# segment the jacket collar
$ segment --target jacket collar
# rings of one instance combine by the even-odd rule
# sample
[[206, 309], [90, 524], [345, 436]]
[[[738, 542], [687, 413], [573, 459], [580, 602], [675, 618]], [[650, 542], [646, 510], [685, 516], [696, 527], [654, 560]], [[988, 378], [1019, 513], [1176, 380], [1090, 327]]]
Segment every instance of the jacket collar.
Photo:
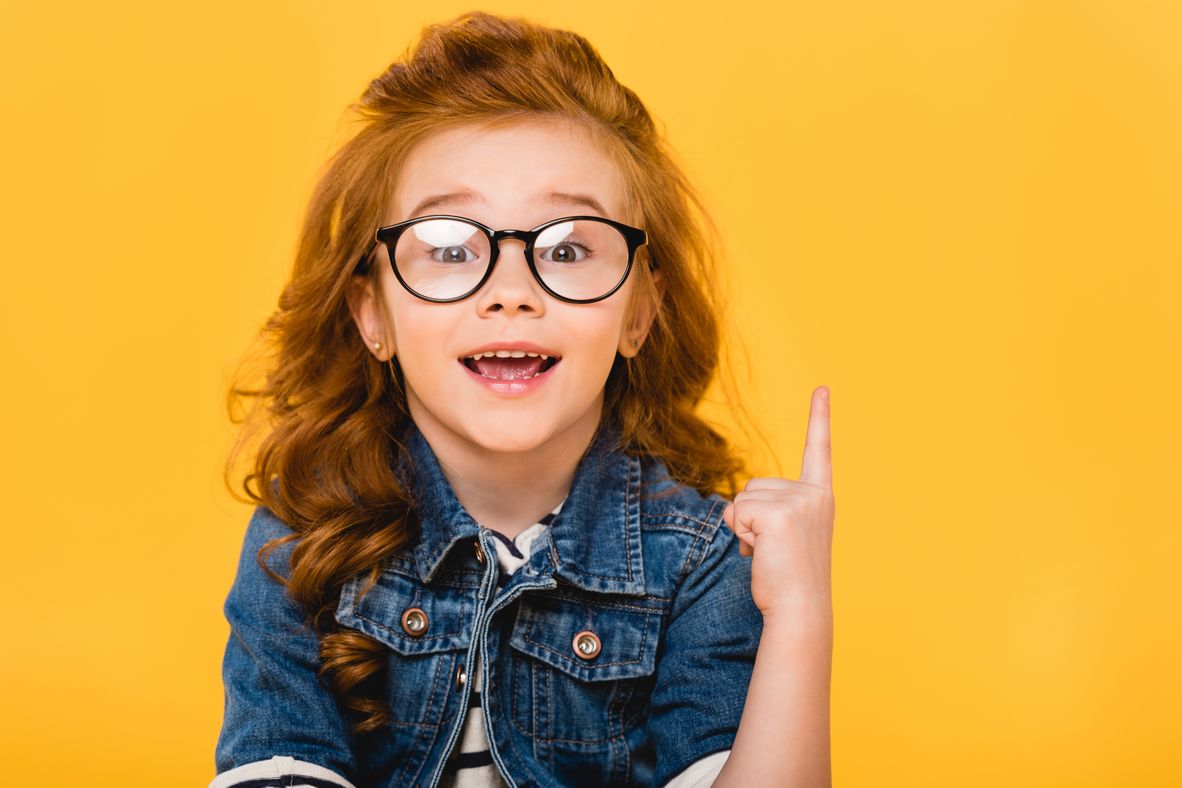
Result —
[[[640, 525], [641, 460], [623, 451], [617, 428], [603, 421], [578, 464], [570, 493], [547, 533], [550, 538], [548, 569], [575, 586], [595, 592], [641, 595], [645, 593]], [[399, 464], [400, 475], [416, 508], [420, 525], [420, 538], [413, 554], [420, 580], [430, 582], [450, 549], [462, 540], [477, 538], [480, 527], [458, 500], [429, 443], [413, 422], [409, 422], [402, 442], [407, 450]], [[405, 459], [411, 459], [410, 475], [405, 470]]]

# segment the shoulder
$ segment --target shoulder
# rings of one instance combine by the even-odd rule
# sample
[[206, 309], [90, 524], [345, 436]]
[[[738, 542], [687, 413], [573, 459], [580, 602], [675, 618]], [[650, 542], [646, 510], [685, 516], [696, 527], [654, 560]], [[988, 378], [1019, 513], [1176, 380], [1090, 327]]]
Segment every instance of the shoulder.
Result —
[[[291, 575], [291, 554], [298, 542], [299, 534], [265, 506], [257, 505], [252, 512], [244, 533], [235, 576], [227, 601], [227, 606], [270, 603], [280, 599], [286, 600], [284, 585]], [[275, 575], [283, 579], [282, 584]]]
[[703, 494], [696, 489], [674, 478], [663, 461], [653, 458], [643, 458], [641, 462], [641, 487], [640, 491], [642, 526], [656, 529], [680, 529], [699, 536], [712, 534], [723, 523], [722, 512], [729, 501], [722, 495], [715, 493]]
[[255, 561], [259, 550], [269, 543], [282, 539], [287, 540], [278, 544], [268, 551], [266, 563], [275, 572], [279, 566], [287, 567], [290, 554], [298, 540], [299, 534], [290, 526], [264, 505], [257, 505], [252, 512], [244, 534], [241, 560]]
[[721, 516], [729, 500], [718, 493], [703, 494], [696, 489], [673, 478], [662, 461], [652, 458], [641, 461], [641, 493], [639, 500], [641, 530], [645, 556], [646, 578], [659, 583], [671, 592], [687, 574], [701, 566], [710, 554], [717, 554], [725, 563], [739, 558], [737, 541]]

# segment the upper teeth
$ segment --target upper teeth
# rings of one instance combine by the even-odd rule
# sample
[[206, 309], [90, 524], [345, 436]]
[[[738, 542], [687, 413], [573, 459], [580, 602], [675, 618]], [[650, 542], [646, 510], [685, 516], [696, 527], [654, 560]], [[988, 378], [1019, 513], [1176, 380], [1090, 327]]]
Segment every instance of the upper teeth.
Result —
[[496, 351], [489, 351], [482, 353], [468, 356], [468, 358], [478, 359], [484, 357], [508, 357], [519, 358], [527, 356], [532, 357], [539, 357], [545, 360], [550, 357], [545, 354], [541, 354], [517, 350], [513, 351], [505, 350], [498, 350]]

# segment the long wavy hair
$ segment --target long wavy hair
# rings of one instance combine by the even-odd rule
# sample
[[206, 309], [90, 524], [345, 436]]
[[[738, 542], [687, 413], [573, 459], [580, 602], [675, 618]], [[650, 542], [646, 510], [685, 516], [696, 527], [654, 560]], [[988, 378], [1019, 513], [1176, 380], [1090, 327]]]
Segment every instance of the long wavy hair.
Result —
[[[315, 186], [303, 220], [291, 275], [252, 349], [235, 373], [226, 399], [231, 421], [242, 426], [226, 461], [224, 480], [237, 501], [266, 506], [294, 532], [264, 545], [257, 560], [304, 609], [320, 643], [320, 678], [352, 717], [354, 734], [373, 732], [390, 719], [385, 701], [386, 646], [334, 620], [342, 583], [363, 574], [372, 588], [386, 559], [418, 538], [418, 524], [409, 498], [395, 474], [396, 462], [407, 448], [399, 441], [409, 418], [403, 376], [397, 358], [381, 363], [368, 352], [349, 311], [345, 295], [356, 264], [370, 249], [403, 161], [416, 143], [441, 130], [464, 124], [496, 124], [555, 118], [576, 122], [606, 149], [623, 174], [630, 215], [620, 219], [648, 230], [649, 246], [637, 255], [635, 297], [663, 301], [645, 344], [634, 359], [618, 356], [606, 382], [603, 415], [617, 427], [627, 451], [663, 460], [673, 478], [702, 492], [734, 496], [746, 468], [742, 454], [698, 413], [712, 383], [720, 382], [730, 413], [748, 418], [732, 378], [719, 382], [725, 292], [715, 269], [722, 245], [714, 224], [639, 97], [619, 82], [593, 47], [582, 36], [522, 19], [472, 12], [430, 27], [349, 106], [359, 128], [329, 159]], [[271, 550], [293, 539], [288, 579], [271, 572], [264, 560]], [[652, 280], [650, 255], [659, 261], [665, 289], [662, 300]]]

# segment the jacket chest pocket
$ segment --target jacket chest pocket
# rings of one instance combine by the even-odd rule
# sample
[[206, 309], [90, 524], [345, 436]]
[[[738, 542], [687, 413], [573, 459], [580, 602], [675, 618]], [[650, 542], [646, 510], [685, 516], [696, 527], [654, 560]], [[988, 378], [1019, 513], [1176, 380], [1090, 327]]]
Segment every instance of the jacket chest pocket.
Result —
[[647, 710], [663, 616], [661, 611], [635, 606], [540, 594], [523, 597], [509, 643], [512, 650], [511, 669], [513, 720], [517, 727], [540, 742], [566, 749], [597, 750], [619, 741], [624, 731], [636, 723]]
[[389, 648], [387, 671], [385, 678], [392, 725], [437, 727], [451, 722], [446, 701], [450, 692], [458, 690], [457, 678], [469, 647], [476, 589], [456, 586], [424, 586], [418, 579], [387, 570], [364, 596], [359, 596], [364, 584], [362, 578], [352, 578], [344, 584], [335, 617], [340, 624], [374, 638]]

